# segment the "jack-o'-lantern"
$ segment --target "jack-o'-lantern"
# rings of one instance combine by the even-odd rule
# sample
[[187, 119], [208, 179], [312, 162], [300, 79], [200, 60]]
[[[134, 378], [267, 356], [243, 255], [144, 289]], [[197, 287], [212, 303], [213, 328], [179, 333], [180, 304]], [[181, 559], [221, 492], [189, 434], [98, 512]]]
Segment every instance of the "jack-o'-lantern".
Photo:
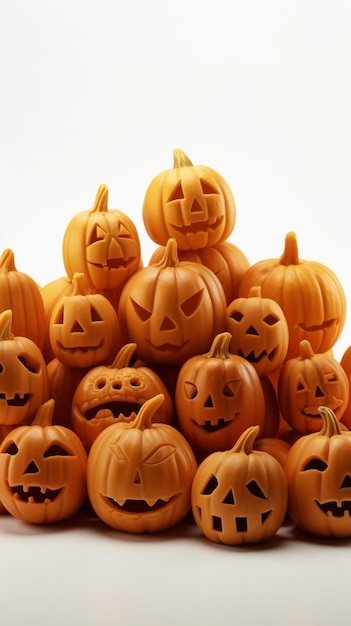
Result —
[[314, 535], [324, 537], [351, 537], [351, 431], [343, 430], [339, 421], [332, 410], [328, 407], [321, 406], [319, 410], [323, 421], [323, 426], [319, 432], [300, 437], [291, 447], [288, 454], [285, 469], [288, 480], [289, 493], [288, 512], [293, 522], [302, 529]]
[[331, 349], [340, 335], [344, 325], [346, 316], [346, 296], [339, 279], [331, 269], [319, 262], [300, 259], [298, 255], [297, 239], [295, 233], [291, 232], [286, 235], [284, 252], [279, 259], [268, 259], [259, 261], [250, 267], [244, 275], [239, 286], [239, 297], [247, 297], [251, 286], [261, 285], [262, 294], [263, 298], [271, 298], [279, 304], [284, 313], [289, 328], [289, 345], [286, 359], [298, 356], [300, 343], [304, 339], [309, 341], [314, 352], [326, 352]]
[[28, 337], [15, 336], [12, 332], [12, 310], [5, 310], [0, 315], [0, 425], [11, 426], [31, 422], [39, 406], [49, 398], [49, 380], [45, 360], [38, 346]]
[[97, 366], [86, 373], [78, 385], [73, 396], [71, 412], [73, 428], [88, 451], [96, 438], [106, 427], [118, 422], [130, 422], [135, 418], [142, 405], [149, 399], [160, 393], [164, 395], [164, 400], [154, 414], [153, 421], [172, 423], [173, 417], [173, 402], [164, 384], [157, 374], [150, 368], [146, 366], [132, 366], [131, 361], [136, 349], [136, 343], [130, 343], [123, 346], [111, 365], [103, 365]]
[[[346, 374], [349, 383], [349, 387], [351, 390], [351, 346], [348, 346], [341, 358], [340, 362]], [[351, 394], [350, 392], [348, 404], [343, 414], [342, 419], [343, 424], [349, 429], [351, 429]]]
[[348, 403], [349, 397], [349, 383], [345, 371], [339, 362], [329, 353], [314, 353], [310, 343], [304, 339], [300, 344], [300, 355], [286, 361], [281, 368], [278, 381], [278, 401], [281, 413], [286, 423], [299, 433], [305, 434], [319, 431], [322, 426], [322, 420], [319, 410], [320, 405], [326, 406], [333, 410], [338, 419], [341, 419]]
[[198, 450], [215, 451], [231, 448], [243, 431], [251, 425], [257, 425], [262, 429], [264, 424], [265, 408], [264, 396], [259, 376], [253, 366], [242, 357], [229, 353], [230, 333], [224, 331], [216, 336], [209, 351], [205, 354], [193, 356], [184, 363], [177, 378], [175, 397], [175, 406], [180, 428], [182, 432], [193, 447]]
[[181, 363], [194, 354], [200, 354], [209, 349], [214, 336], [224, 328], [226, 309], [226, 304], [223, 289], [216, 276], [207, 268], [199, 264], [188, 262], [180, 262], [177, 255], [176, 239], [169, 239], [165, 249], [164, 257], [159, 263], [145, 267], [134, 274], [123, 288], [119, 303], [118, 316], [123, 334], [129, 342], [137, 343], [137, 356], [146, 363], [157, 363], [174, 364]]
[[18, 426], [7, 435], [0, 446], [0, 498], [7, 511], [20, 520], [38, 524], [58, 522], [74, 515], [82, 505], [86, 495], [86, 471], [87, 457], [83, 446], [78, 437], [73, 431], [62, 426], [52, 425], [52, 415], [54, 407], [54, 400], [50, 399], [39, 408], [31, 425]]
[[231, 450], [213, 452], [200, 464], [194, 478], [191, 495], [194, 520], [206, 537], [212, 541], [229, 545], [238, 545], [262, 542], [271, 538], [281, 526], [286, 515], [288, 494], [287, 481], [284, 470], [278, 460], [266, 452], [253, 449], [254, 442], [259, 430], [258, 426], [250, 426], [241, 436]]
[[152, 240], [161, 245], [166, 245], [168, 238], [176, 239], [179, 249], [185, 250], [202, 248], [214, 245], [227, 239], [234, 227], [236, 219], [236, 207], [232, 192], [228, 184], [218, 172], [207, 166], [201, 165], [194, 166], [183, 150], [177, 149], [173, 151], [174, 161], [173, 168], [160, 173], [150, 182], [145, 194], [142, 211], [144, 224], [147, 231]]
[[232, 353], [237, 354], [250, 361], [260, 376], [267, 376], [280, 367], [284, 361], [288, 350], [289, 336], [288, 326], [283, 312], [278, 303], [270, 298], [262, 297], [261, 286], [255, 286], [250, 289], [247, 297], [237, 298], [231, 302], [227, 308], [227, 329], [231, 334], [230, 349]]
[[163, 394], [158, 394], [143, 404], [135, 420], [129, 423], [121, 422], [108, 427], [97, 437], [92, 446], [88, 458], [87, 479], [88, 493], [91, 503], [96, 513], [103, 521], [114, 529], [134, 533], [149, 533], [161, 531], [173, 526], [184, 518], [191, 506], [190, 492], [197, 465], [192, 449], [182, 434], [171, 425], [153, 422], [153, 416], [163, 400]]
[[91, 367], [107, 360], [116, 352], [116, 348], [120, 347], [122, 342], [120, 327], [116, 311], [110, 302], [101, 294], [89, 292], [86, 287], [84, 274], [77, 272], [73, 278], [73, 293], [59, 299], [52, 312], [49, 325], [49, 336], [54, 355], [66, 365], [83, 368]]
[[111, 290], [121, 287], [135, 271], [139, 269], [142, 265], [139, 237], [134, 222], [121, 210], [108, 208], [108, 189], [106, 185], [100, 185], [98, 190], [93, 208], [87, 211], [81, 211], [74, 216], [67, 226], [64, 234], [62, 251], [65, 268], [68, 275], [71, 279], [76, 272], [84, 273], [86, 281], [88, 287], [100, 290]]

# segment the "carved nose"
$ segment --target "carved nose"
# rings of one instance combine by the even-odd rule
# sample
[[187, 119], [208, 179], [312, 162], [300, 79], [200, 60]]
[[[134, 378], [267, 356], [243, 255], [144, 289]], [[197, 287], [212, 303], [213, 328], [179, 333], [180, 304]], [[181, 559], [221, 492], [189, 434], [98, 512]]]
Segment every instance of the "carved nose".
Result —
[[196, 197], [192, 203], [190, 210], [191, 213], [200, 212], [204, 211], [203, 210]]
[[134, 484], [140, 484], [141, 482], [141, 478], [138, 470], [136, 470], [134, 478]]
[[40, 472], [38, 467], [34, 461], [31, 461], [27, 467], [24, 473], [27, 474], [32, 474]]
[[166, 315], [163, 319], [160, 329], [163, 330], [173, 330], [175, 327], [175, 325], [173, 321], [167, 316]]
[[83, 327], [82, 327], [78, 321], [74, 321], [76, 322], [74, 323], [71, 331], [72, 333], [79, 332], [83, 333], [84, 331]]

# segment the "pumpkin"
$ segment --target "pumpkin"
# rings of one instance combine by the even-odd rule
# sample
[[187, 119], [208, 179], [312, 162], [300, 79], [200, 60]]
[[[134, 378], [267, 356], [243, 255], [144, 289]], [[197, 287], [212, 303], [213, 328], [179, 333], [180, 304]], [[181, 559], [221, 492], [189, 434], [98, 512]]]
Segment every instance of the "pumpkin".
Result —
[[11, 310], [5, 310], [0, 315], [0, 424], [6, 426], [13, 426], [31, 421], [40, 405], [49, 398], [49, 380], [45, 360], [37, 344], [27, 337], [15, 336], [12, 331], [12, 323], [13, 315]]
[[139, 236], [133, 221], [122, 211], [108, 208], [108, 188], [104, 184], [99, 186], [93, 208], [89, 210], [80, 212], [73, 216], [66, 228], [63, 239], [62, 250], [64, 264], [68, 277], [72, 278], [76, 272], [84, 273], [87, 286], [99, 290], [111, 290], [121, 287], [135, 271], [139, 269], [142, 265]]
[[226, 309], [225, 297], [221, 284], [211, 270], [199, 264], [188, 262], [180, 262], [177, 255], [177, 244], [175, 239], [168, 239], [164, 256], [160, 262], [142, 269], [135, 273], [123, 288], [119, 303], [118, 316], [123, 334], [127, 338], [127, 342], [137, 343], [137, 357], [147, 363], [180, 364], [194, 354], [200, 354], [209, 348], [214, 336], [224, 328]]
[[[349, 384], [349, 388], [351, 388], [351, 346], [348, 347], [343, 354], [341, 358], [340, 363], [344, 370], [346, 374]], [[351, 393], [348, 402], [342, 417], [342, 421], [348, 429], [351, 429]]]
[[163, 394], [158, 394], [144, 403], [133, 422], [120, 422], [108, 427], [97, 437], [92, 446], [88, 457], [87, 480], [89, 498], [96, 513], [106, 524], [117, 530], [133, 533], [149, 533], [161, 531], [173, 526], [184, 518], [191, 506], [190, 494], [192, 481], [197, 467], [194, 455], [185, 438], [171, 425], [151, 422], [155, 413], [163, 401]]
[[244, 275], [239, 285], [239, 297], [247, 297], [251, 286], [261, 285], [262, 294], [263, 298], [271, 298], [279, 304], [285, 315], [289, 331], [289, 343], [286, 359], [298, 356], [300, 343], [304, 338], [309, 341], [314, 352], [326, 352], [331, 349], [340, 335], [345, 322], [346, 312], [346, 296], [339, 279], [331, 269], [319, 262], [299, 259], [296, 233], [290, 232], [286, 235], [284, 252], [279, 259], [267, 259], [259, 261], [250, 267]]
[[63, 296], [72, 295], [73, 291], [73, 285], [72, 280], [66, 276], [62, 276], [49, 282], [41, 288], [41, 293], [44, 305], [46, 320], [46, 327], [45, 338], [42, 351], [47, 364], [55, 357], [50, 341], [49, 330], [51, 315], [53, 310], [57, 303]]
[[107, 426], [121, 421], [130, 422], [135, 418], [142, 405], [149, 399], [160, 393], [164, 395], [164, 400], [155, 413], [153, 419], [160, 422], [172, 423], [173, 417], [173, 403], [167, 389], [158, 375], [150, 368], [146, 366], [132, 366], [131, 361], [136, 349], [136, 343], [129, 343], [122, 347], [111, 365], [102, 364], [91, 369], [86, 373], [77, 386], [73, 396], [71, 411], [73, 428], [80, 438], [88, 451], [96, 438]]
[[338, 419], [341, 419], [348, 403], [349, 397], [349, 383], [343, 367], [335, 358], [328, 353], [314, 353], [310, 343], [304, 339], [300, 344], [300, 355], [285, 362], [280, 371], [278, 382], [278, 401], [281, 413], [286, 423], [296, 431], [303, 434], [319, 431], [322, 426], [322, 420], [319, 410], [320, 405], [326, 406], [333, 410]]
[[[238, 295], [238, 290], [241, 279], [250, 266], [248, 259], [240, 248], [233, 243], [228, 241], [223, 242], [212, 246], [208, 246], [195, 250], [182, 250], [178, 248], [178, 256], [180, 261], [188, 261], [202, 264], [209, 268], [217, 277], [222, 285], [226, 300], [228, 306]], [[160, 246], [153, 252], [148, 265], [159, 262], [164, 254], [164, 246]]]
[[230, 333], [224, 332], [218, 334], [214, 339], [209, 351], [205, 354], [193, 356], [184, 363], [177, 378], [175, 397], [175, 407], [181, 431], [193, 447], [199, 450], [214, 451], [231, 448], [243, 431], [251, 425], [258, 425], [261, 430], [264, 424], [265, 408], [264, 395], [259, 377], [253, 366], [242, 357], [229, 353]]
[[227, 308], [227, 329], [231, 334], [230, 350], [250, 361], [260, 376], [267, 376], [280, 367], [284, 361], [288, 350], [289, 338], [289, 331], [285, 316], [279, 304], [274, 299], [262, 297], [261, 286], [252, 286], [247, 297], [237, 298], [231, 302]]
[[234, 227], [236, 219], [236, 207], [232, 192], [228, 184], [218, 172], [207, 166], [201, 165], [194, 166], [185, 153], [177, 148], [173, 153], [174, 160], [173, 167], [157, 174], [150, 183], [145, 193], [142, 210], [143, 221], [147, 232], [153, 241], [161, 245], [165, 245], [170, 237], [176, 239], [179, 250], [195, 250], [217, 244], [227, 239]]
[[58, 522], [73, 516], [80, 508], [86, 496], [86, 471], [87, 457], [84, 448], [77, 435], [71, 430], [51, 423], [55, 400], [49, 399], [39, 408], [31, 425], [18, 426], [7, 435], [0, 446], [0, 499], [10, 514], [23, 521], [38, 524]]
[[252, 449], [259, 430], [259, 426], [252, 426], [244, 431], [236, 443], [230, 450], [214, 452], [204, 459], [197, 469], [193, 482], [191, 494], [192, 510], [195, 523], [209, 540], [228, 545], [237, 545], [257, 543], [270, 539], [282, 525], [286, 514], [288, 494], [287, 481], [284, 471], [279, 461], [267, 452]]
[[300, 437], [291, 447], [289, 451], [285, 468], [288, 481], [289, 495], [288, 510], [290, 518], [297, 526], [313, 535], [324, 537], [351, 537], [351, 432], [343, 430], [339, 421], [334, 412], [329, 407], [321, 406], [319, 409], [323, 425], [321, 431]]
[[59, 299], [52, 312], [49, 325], [49, 336], [54, 356], [67, 365], [73, 367], [88, 368], [108, 360], [122, 344], [121, 332], [117, 314], [112, 304], [101, 294], [89, 292], [86, 286], [84, 273], [76, 273], [73, 277], [73, 292]]
[[265, 452], [272, 455], [281, 465], [284, 469], [287, 460], [287, 456], [291, 446], [288, 441], [285, 441], [276, 437], [264, 437], [260, 438], [256, 438], [253, 444], [253, 449]]
[[73, 397], [78, 385], [82, 379], [90, 370], [90, 368], [82, 368], [70, 366], [54, 357], [47, 365], [47, 369], [49, 381], [50, 397], [54, 399], [55, 403], [52, 421], [55, 424], [61, 425], [72, 429], [72, 423], [71, 410]]
[[2, 254], [0, 260], [0, 312], [7, 310], [12, 310], [12, 330], [15, 335], [29, 338], [42, 350], [44, 345], [45, 337], [45, 311], [40, 289], [36, 282], [27, 274], [16, 269], [14, 254], [11, 249], [5, 249]]

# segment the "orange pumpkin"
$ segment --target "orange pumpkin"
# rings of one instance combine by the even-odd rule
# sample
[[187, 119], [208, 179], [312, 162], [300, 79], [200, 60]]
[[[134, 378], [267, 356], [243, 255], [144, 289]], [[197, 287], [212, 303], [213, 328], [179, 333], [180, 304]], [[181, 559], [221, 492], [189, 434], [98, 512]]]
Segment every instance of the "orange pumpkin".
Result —
[[0, 498], [6, 509], [15, 517], [24, 521], [37, 524], [58, 522], [73, 516], [80, 508], [86, 496], [86, 471], [87, 459], [85, 450], [77, 435], [71, 430], [51, 423], [55, 400], [50, 399], [39, 408], [31, 425], [17, 427], [6, 436], [0, 447]]
[[263, 298], [271, 298], [279, 304], [285, 315], [289, 331], [289, 345], [286, 359], [298, 356], [300, 343], [304, 339], [309, 341], [314, 352], [326, 352], [331, 349], [341, 333], [345, 322], [346, 312], [346, 297], [340, 281], [331, 269], [319, 262], [300, 259], [298, 255], [297, 239], [295, 233], [291, 232], [286, 235], [284, 252], [279, 259], [268, 259], [259, 261], [250, 267], [241, 280], [239, 291], [239, 297], [247, 297], [251, 287], [257, 285], [261, 286]]
[[174, 160], [173, 169], [168, 169], [156, 175], [147, 188], [144, 199], [142, 213], [145, 227], [152, 240], [161, 245], [165, 245], [170, 237], [176, 239], [179, 250], [195, 250], [216, 244], [226, 240], [233, 230], [236, 219], [236, 207], [232, 192], [228, 184], [218, 172], [207, 166], [201, 165], [194, 166], [182, 150], [177, 149], [173, 151]]
[[158, 532], [173, 526], [184, 518], [191, 506], [190, 496], [191, 486], [197, 466], [193, 452], [184, 437], [171, 425], [152, 422], [155, 412], [163, 401], [163, 394], [158, 394], [143, 404], [135, 420], [129, 423], [120, 422], [108, 427], [98, 436], [93, 444], [88, 457], [87, 480], [89, 498], [96, 513], [103, 521], [114, 529], [134, 533], [147, 533]]
[[50, 393], [50, 397], [54, 399], [55, 403], [52, 421], [55, 424], [61, 425], [72, 429], [72, 423], [71, 410], [73, 397], [78, 385], [82, 379], [90, 370], [90, 368], [82, 368], [70, 366], [54, 357], [47, 365], [47, 369], [49, 381]]
[[46, 330], [44, 343], [42, 351], [46, 362], [49, 363], [55, 356], [50, 342], [49, 329], [52, 312], [57, 303], [63, 296], [72, 295], [73, 291], [73, 286], [72, 279], [68, 278], [68, 276], [63, 276], [49, 282], [41, 288], [41, 293], [44, 305], [46, 320]]
[[194, 478], [191, 495], [192, 507], [195, 522], [207, 538], [212, 541], [229, 545], [239, 545], [256, 543], [270, 539], [279, 529], [285, 518], [287, 507], [288, 491], [285, 473], [279, 461], [270, 454], [252, 448], [259, 430], [259, 426], [252, 426], [245, 430], [231, 450], [213, 452], [200, 464]]
[[132, 274], [142, 266], [140, 243], [138, 233], [134, 223], [126, 214], [119, 210], [108, 208], [108, 189], [106, 185], [100, 185], [98, 190], [93, 208], [87, 211], [81, 211], [74, 216], [67, 226], [64, 234], [62, 250], [64, 263], [67, 274], [71, 279], [76, 272], [84, 273], [87, 286], [99, 290], [111, 290], [121, 288]]
[[214, 336], [224, 328], [226, 309], [225, 297], [222, 286], [214, 274], [207, 268], [199, 264], [188, 262], [180, 262], [177, 255], [176, 239], [169, 239], [163, 259], [158, 263], [144, 268], [135, 273], [123, 288], [119, 304], [118, 315], [123, 334], [129, 342], [135, 342], [137, 346], [137, 356], [147, 363], [181, 364], [193, 354], [200, 354], [209, 348]]
[[[345, 351], [341, 358], [340, 363], [344, 370], [346, 374], [349, 383], [349, 387], [351, 390], [351, 345]], [[345, 426], [349, 429], [351, 429], [351, 393], [346, 408], [342, 417], [342, 421]]]

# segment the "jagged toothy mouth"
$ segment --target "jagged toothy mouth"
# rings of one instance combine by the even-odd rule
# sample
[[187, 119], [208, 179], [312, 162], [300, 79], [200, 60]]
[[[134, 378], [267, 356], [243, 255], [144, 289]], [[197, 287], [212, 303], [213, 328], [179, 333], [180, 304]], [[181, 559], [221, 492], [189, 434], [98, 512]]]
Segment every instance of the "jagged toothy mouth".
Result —
[[107, 259], [104, 263], [100, 263], [89, 261], [89, 264], [100, 269], [104, 269], [106, 268], [110, 270], [117, 269], [115, 270], [127, 268], [135, 259], [135, 257], [132, 257], [128, 259], [122, 258], [115, 258]]
[[276, 347], [269, 353], [265, 350], [264, 350], [257, 356], [256, 356], [254, 351], [252, 350], [249, 354], [245, 355], [241, 349], [238, 350], [238, 355], [241, 356], [247, 360], [252, 363], [257, 363], [263, 359], [265, 357], [267, 357], [269, 361], [273, 360], [276, 353], [277, 348]]
[[21, 394], [17, 393], [14, 394], [12, 398], [9, 398], [7, 394], [2, 392], [0, 392], [0, 405], [2, 400], [6, 402], [8, 406], [18, 406], [20, 407], [26, 405], [29, 401], [31, 397], [30, 393]]
[[175, 497], [174, 495], [166, 499], [159, 498], [155, 500], [132, 499], [128, 499], [117, 501], [111, 497], [105, 496], [105, 499], [117, 509], [120, 511], [128, 513], [146, 513], [155, 511], [164, 507], [170, 503]]
[[195, 425], [207, 431], [208, 432], [214, 432], [224, 428], [231, 424], [234, 419], [235, 419], [236, 415], [234, 417], [228, 420], [226, 420], [223, 418], [218, 419], [218, 423], [214, 423], [210, 420], [205, 421], [203, 424], [200, 424], [194, 420], [192, 420]]
[[85, 353], [87, 352], [99, 350], [104, 344], [104, 337], [97, 345], [93, 346], [94, 345], [88, 346], [83, 346], [69, 347], [65, 346], [60, 342], [58, 340], [58, 347], [59, 347], [61, 351], [66, 352], [73, 354], [78, 353]]
[[138, 403], [133, 402], [113, 401], [108, 401], [89, 409], [84, 413], [85, 417], [88, 421], [95, 419], [101, 419], [105, 418], [112, 417], [116, 419], [124, 417], [132, 420], [135, 418], [142, 405]]
[[22, 485], [17, 485], [12, 487], [9, 487], [14, 495], [14, 497], [24, 502], [37, 503], [45, 503], [54, 501], [62, 491], [62, 488], [60, 488], [53, 490], [49, 488], [43, 491], [41, 487], [37, 486], [33, 486], [26, 488]]
[[223, 217], [221, 216], [216, 218], [211, 222], [210, 220], [195, 222], [190, 223], [192, 224], [186, 225], [178, 226], [174, 224], [171, 224], [172, 228], [173, 228], [180, 233], [184, 234], [189, 233], [197, 234], [203, 232], [210, 230], [216, 230], [220, 222], [222, 221]]
[[319, 509], [327, 515], [331, 515], [333, 517], [342, 517], [346, 514], [351, 515], [351, 501], [347, 500], [342, 501], [339, 506], [336, 501], [332, 501], [321, 503], [316, 499], [315, 500], [316, 504], [318, 505]]

